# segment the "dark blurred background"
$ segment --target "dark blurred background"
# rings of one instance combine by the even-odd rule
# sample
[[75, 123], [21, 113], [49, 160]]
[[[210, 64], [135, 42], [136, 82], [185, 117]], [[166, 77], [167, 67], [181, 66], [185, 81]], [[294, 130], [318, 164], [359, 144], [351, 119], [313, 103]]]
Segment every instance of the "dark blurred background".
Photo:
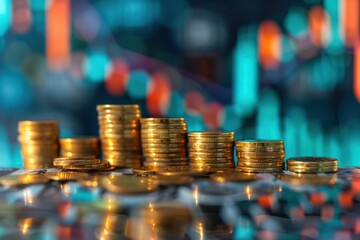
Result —
[[359, 0], [255, 0], [251, 1], [231, 0], [76, 0], [0, 0], [0, 166], [22, 166], [17, 137], [17, 121], [22, 120], [59, 119], [61, 128], [61, 136], [98, 135], [96, 104], [107, 103], [125, 104], [134, 103], [141, 105], [143, 116], [185, 117], [191, 131], [208, 130], [236, 131], [236, 138], [281, 138], [285, 140], [287, 157], [303, 155], [316, 155], [338, 157], [342, 166], [360, 165], [360, 52], [359, 29]]

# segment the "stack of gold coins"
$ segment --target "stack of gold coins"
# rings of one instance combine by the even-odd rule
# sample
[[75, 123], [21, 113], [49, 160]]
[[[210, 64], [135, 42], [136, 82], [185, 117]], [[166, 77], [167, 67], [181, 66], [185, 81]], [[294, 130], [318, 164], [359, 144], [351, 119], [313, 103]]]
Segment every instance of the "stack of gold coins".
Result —
[[241, 141], [236, 141], [236, 145], [238, 161], [237, 166], [237, 171], [259, 173], [272, 173], [281, 172], [284, 167], [284, 157], [285, 153], [284, 148], [284, 142], [280, 140], [243, 140]]
[[187, 126], [183, 118], [142, 118], [141, 123], [142, 153], [145, 158], [144, 166], [150, 168], [159, 169], [182, 169], [188, 166], [186, 147], [186, 140]]
[[294, 158], [289, 158], [287, 161], [287, 165], [288, 171], [299, 173], [326, 173], [337, 172], [338, 168], [338, 160], [334, 158], [320, 157], [298, 157]]
[[193, 132], [189, 133], [188, 132], [190, 169], [194, 170], [205, 171], [210, 170], [208, 171], [223, 169], [228, 169], [234, 167], [234, 132]]
[[59, 134], [59, 129], [58, 122], [54, 121], [20, 121], [18, 124], [18, 128], [19, 134], [18, 139], [21, 145], [21, 152], [23, 161], [23, 165], [25, 169], [30, 169], [49, 168], [53, 166], [53, 159], [58, 157], [59, 151], [59, 146], [58, 142]]
[[80, 137], [78, 138], [64, 138], [60, 139], [60, 153], [62, 157], [70, 157], [89, 156], [93, 156], [97, 158], [100, 158], [100, 142], [98, 138], [92, 137]]
[[140, 126], [141, 111], [138, 105], [98, 105], [97, 107], [99, 124], [100, 128], [99, 132], [101, 143], [102, 154], [103, 160], [108, 161], [111, 166], [120, 167], [137, 167], [141, 166], [141, 159]]

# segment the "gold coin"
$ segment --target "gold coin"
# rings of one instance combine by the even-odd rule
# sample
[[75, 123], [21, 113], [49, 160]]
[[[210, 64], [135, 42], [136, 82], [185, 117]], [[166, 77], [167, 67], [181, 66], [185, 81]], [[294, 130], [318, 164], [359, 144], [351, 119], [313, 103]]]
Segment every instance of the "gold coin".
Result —
[[301, 173], [328, 173], [337, 172], [338, 170], [338, 168], [337, 167], [331, 168], [313, 169], [296, 168], [289, 168], [288, 166], [288, 171], [292, 172]]
[[234, 140], [232, 138], [224, 137], [219, 137], [217, 138], [197, 138], [199, 139], [192, 138], [188, 138], [189, 145], [190, 144], [192, 145], [197, 144], [214, 143], [232, 143], [233, 145]]
[[100, 159], [90, 159], [88, 160], [76, 160], [64, 161], [54, 160], [53, 165], [56, 166], [64, 166], [85, 165], [98, 164], [100, 163]]
[[141, 134], [145, 135], [150, 134], [186, 134], [187, 132], [187, 130], [185, 129], [141, 129]]
[[141, 125], [141, 129], [174, 129], [187, 129], [187, 124], [185, 123], [173, 124], [159, 123], [161, 124], [153, 123], [142, 123]]
[[111, 176], [105, 177], [101, 179], [101, 185], [106, 189], [111, 192], [113, 192], [121, 194], [136, 194], [153, 192], [158, 190], [158, 183], [155, 179], [143, 177], [133, 176], [128, 176], [122, 175], [124, 176]]
[[275, 173], [282, 172], [283, 168], [255, 168], [243, 167], [239, 166], [234, 170], [242, 172], [257, 173]]
[[314, 174], [301, 174], [303, 175], [293, 174], [285, 174], [280, 177], [282, 181], [297, 185], [334, 185], [336, 182], [336, 176], [326, 176]]
[[185, 152], [186, 154], [186, 149], [184, 145], [183, 147], [179, 148], [144, 148], [143, 146], [142, 151], [144, 153], [150, 153], [148, 154], [155, 153], [183, 153]]
[[179, 138], [175, 139], [163, 138], [162, 139], [156, 138], [142, 138], [141, 140], [142, 144], [164, 144], [169, 143], [167, 144], [180, 143], [178, 144], [182, 143], [185, 144], [186, 142], [186, 138]]
[[166, 162], [162, 163], [164, 162], [154, 162], [146, 161], [142, 164], [146, 167], [157, 167], [174, 166], [185, 166], [189, 164], [186, 162], [180, 162], [174, 161]]
[[104, 109], [140, 109], [140, 106], [137, 104], [99, 104], [101, 105], [97, 105], [96, 108], [98, 111]]
[[199, 157], [206, 158], [208, 157], [213, 158], [211, 157], [218, 158], [225, 157], [225, 158], [229, 157], [227, 158], [233, 157], [233, 152], [215, 152], [216, 153], [212, 152], [208, 153], [209, 152], [201, 152], [189, 151], [189, 156], [191, 157], [195, 157], [195, 158]]
[[310, 168], [314, 168], [331, 167], [336, 167], [339, 165], [336, 163], [330, 163], [332, 164], [327, 163], [323, 164], [325, 163], [312, 164], [304, 163], [300, 164], [296, 163], [288, 163], [287, 165], [290, 167], [297, 167]]
[[102, 162], [98, 164], [76, 165], [63, 166], [64, 169], [73, 170], [90, 170], [88, 171], [95, 170], [100, 170], [105, 169], [109, 167], [109, 162], [105, 161]]
[[266, 167], [264, 168], [271, 167], [279, 167], [283, 168], [285, 164], [284, 161], [278, 162], [259, 163], [245, 162], [238, 162], [238, 166], [245, 167], [252, 167], [259, 168]]
[[295, 158], [291, 158], [287, 159], [287, 163], [290, 164], [315, 164], [313, 165], [322, 164], [337, 164], [338, 162], [338, 160], [334, 158], [322, 157], [297, 157]]
[[19, 121], [18, 123], [18, 127], [21, 128], [58, 128], [58, 122], [56, 121]]
[[210, 138], [214, 137], [217, 138], [222, 137], [226, 138], [228, 137], [233, 138], [234, 136], [234, 132], [189, 132], [188, 135], [189, 138]]
[[190, 153], [191, 152], [197, 152], [214, 153], [229, 153], [233, 154], [234, 153], [234, 149], [232, 147], [226, 148], [219, 148], [207, 149], [199, 148], [195, 148], [191, 146], [188, 147]]
[[192, 164], [206, 164], [223, 163], [230, 163], [234, 164], [234, 159], [230, 158], [223, 158], [215, 160], [211, 159], [212, 160], [201, 160], [189, 158], [189, 162]]
[[155, 138], [162, 139], [186, 139], [186, 134], [184, 133], [178, 133], [174, 134], [172, 133], [168, 133], [156, 134], [158, 133], [150, 134], [145, 134], [141, 133], [141, 138], [144, 139], [151, 139]]
[[239, 158], [238, 156], [238, 162], [248, 162], [262, 164], [260, 163], [265, 163], [282, 162], [280, 161], [284, 162], [284, 159], [282, 158], [243, 158], [245, 157]]
[[186, 148], [186, 144], [184, 143], [171, 143], [157, 144], [159, 143], [151, 144], [146, 144], [142, 143], [142, 148], [145, 149], [181, 149]]
[[236, 146], [237, 152], [260, 152], [264, 153], [271, 152], [271, 153], [274, 152], [283, 152], [284, 150], [284, 148], [282, 147], [269, 147], [263, 148], [257, 147], [255, 148], [241, 147]]
[[50, 172], [43, 175], [49, 179], [56, 181], [75, 181], [82, 178], [86, 178], [90, 176], [86, 173], [84, 173], [67, 171], [65, 172]]
[[189, 141], [189, 148], [197, 148], [206, 150], [211, 149], [231, 148], [233, 149], [234, 145], [234, 143], [232, 142], [224, 143], [220, 142], [210, 143], [190, 143]]
[[207, 162], [208, 161], [210, 162], [215, 161], [213, 162], [220, 161], [227, 161], [229, 160], [234, 161], [234, 158], [232, 156], [228, 157], [199, 157], [189, 156], [189, 159], [192, 161], [203, 161]]
[[183, 158], [187, 157], [186, 150], [182, 151], [184, 152], [174, 153], [149, 153], [143, 152], [143, 156], [146, 158], [152, 159], [153, 158]]
[[105, 128], [110, 128], [129, 129], [136, 129], [140, 130], [140, 124], [138, 119], [137, 118], [121, 119], [113, 117], [102, 117], [98, 118], [98, 121], [100, 129]]
[[[85, 178], [81, 178], [77, 180], [77, 183], [82, 186], [90, 188], [97, 187], [99, 187], [100, 186], [101, 176], [97, 175], [93, 176], [92, 176]], [[79, 173], [78, 171], [77, 173]]]
[[214, 168], [227, 168], [234, 167], [234, 163], [199, 163], [193, 164], [191, 161], [189, 165], [191, 168], [198, 167], [196, 168], [201, 168], [205, 166], [205, 167]]
[[141, 121], [141, 124], [158, 123], [156, 124], [165, 123], [174, 123], [176, 124], [181, 123], [185, 123], [185, 119], [183, 118], [143, 118], [139, 121]]
[[84, 160], [95, 159], [95, 156], [89, 155], [89, 156], [71, 157], [58, 157], [53, 160], [56, 161], [54, 160], [58, 161], [64, 161], [79, 160]]
[[224, 173], [218, 173], [212, 174], [209, 176], [212, 181], [223, 183], [226, 182], [250, 182], [259, 180], [259, 179], [255, 174], [243, 173], [234, 172], [229, 174], [228, 172]]
[[285, 154], [284, 152], [264, 152], [266, 153], [260, 152], [237, 152], [236, 155], [241, 158], [275, 158], [283, 158]]
[[152, 178], [156, 179], [158, 181], [159, 185], [166, 186], [170, 186], [189, 185], [193, 183], [194, 182], [194, 178], [190, 176], [181, 176], [183, 175], [175, 176], [171, 176], [159, 175]]
[[261, 148], [276, 147], [280, 148], [279, 147], [283, 148], [284, 144], [285, 143], [281, 140], [260, 140], [254, 139], [252, 140], [244, 140], [236, 141], [235, 143], [237, 147], [241, 147], [256, 148]]
[[137, 168], [133, 168], [132, 170], [132, 173], [136, 175], [152, 175], [156, 173], [156, 172], [153, 168], [145, 167], [141, 167]]
[[22, 175], [9, 175], [0, 177], [0, 184], [11, 187], [14, 186], [28, 185], [37, 184], [43, 184], [48, 182], [50, 180], [48, 179], [42, 175], [28, 174], [24, 174]]
[[156, 162], [167, 161], [171, 160], [172, 161], [186, 161], [189, 159], [186, 157], [176, 157], [172, 158], [166, 157], [154, 157], [150, 158], [146, 158], [147, 161], [152, 161]]
[[59, 139], [60, 143], [65, 144], [87, 144], [95, 144], [99, 143], [99, 138], [93, 137], [77, 137], [73, 138], [63, 138]]

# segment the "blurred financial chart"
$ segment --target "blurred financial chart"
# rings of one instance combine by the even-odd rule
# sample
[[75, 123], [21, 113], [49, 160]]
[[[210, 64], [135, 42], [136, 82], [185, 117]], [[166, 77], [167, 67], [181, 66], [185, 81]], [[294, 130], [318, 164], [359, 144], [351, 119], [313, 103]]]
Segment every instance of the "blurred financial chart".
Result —
[[185, 117], [190, 131], [211, 130], [236, 131], [236, 138], [281, 138], [285, 140], [287, 157], [310, 155], [338, 157], [340, 166], [359, 166], [360, 126], [360, 73], [359, 0], [316, 0], [278, 1], [256, 0], [251, 2], [236, 0], [221, 1], [171, 0], [0, 0], [0, 166], [22, 166], [17, 137], [17, 120], [59, 119], [62, 136], [87, 135], [99, 135], [95, 105], [103, 103], [124, 104], [134, 103], [140, 104], [144, 116]]

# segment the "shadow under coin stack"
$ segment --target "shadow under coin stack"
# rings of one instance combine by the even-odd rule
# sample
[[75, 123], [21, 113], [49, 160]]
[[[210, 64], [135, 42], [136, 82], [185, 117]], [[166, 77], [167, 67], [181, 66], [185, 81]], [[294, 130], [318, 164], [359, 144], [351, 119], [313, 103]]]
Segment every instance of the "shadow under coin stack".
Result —
[[284, 145], [283, 141], [279, 140], [244, 140], [242, 141], [236, 141], [235, 145], [236, 145], [238, 161], [237, 166], [237, 171], [245, 172], [260, 173], [272, 173], [281, 172], [284, 167]]
[[203, 171], [225, 169], [234, 168], [234, 157], [233, 153], [234, 147], [234, 132], [192, 132], [188, 133], [189, 149], [190, 169], [199, 171]]
[[18, 124], [18, 128], [19, 134], [18, 139], [21, 145], [21, 153], [23, 161], [23, 167], [26, 169], [34, 169], [49, 168], [53, 167], [53, 159], [59, 156], [59, 151], [59, 129], [58, 122], [54, 121], [20, 121]]
[[141, 159], [140, 126], [141, 111], [138, 105], [97, 105], [99, 126], [100, 126], [99, 132], [101, 143], [102, 154], [103, 160], [108, 161], [111, 166], [120, 167], [141, 167]]
[[288, 171], [299, 173], [328, 173], [337, 172], [338, 168], [338, 160], [334, 158], [320, 157], [298, 157], [294, 158], [289, 158], [287, 161], [287, 165]]
[[186, 149], [186, 140], [187, 126], [183, 118], [143, 118], [141, 121], [141, 130], [142, 152], [145, 158], [144, 165], [147, 168], [152, 168], [156, 170], [176, 170], [187, 169], [188, 165]]
[[62, 157], [72, 157], [89, 156], [93, 156], [97, 158], [100, 158], [100, 143], [98, 138], [92, 137], [82, 137], [80, 138], [64, 138], [60, 139], [60, 149], [61, 149], [60, 153]]

